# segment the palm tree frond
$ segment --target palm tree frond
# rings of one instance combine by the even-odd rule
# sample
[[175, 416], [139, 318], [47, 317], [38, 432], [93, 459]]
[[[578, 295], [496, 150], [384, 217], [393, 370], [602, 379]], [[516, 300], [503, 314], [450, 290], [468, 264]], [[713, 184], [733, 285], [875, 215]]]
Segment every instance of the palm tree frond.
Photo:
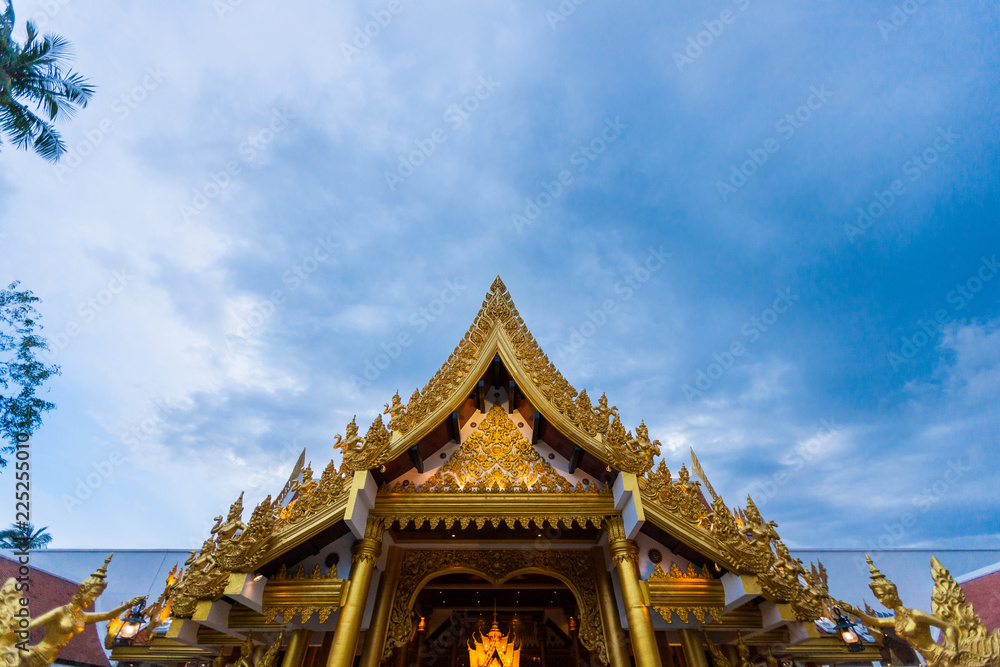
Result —
[[30, 104], [51, 121], [61, 117], [71, 117], [75, 111], [86, 106], [94, 94], [95, 88], [84, 76], [63, 67], [73, 54], [70, 42], [60, 35], [47, 34], [40, 38], [36, 25], [30, 21], [26, 23], [26, 39], [23, 44], [18, 44], [9, 38], [14, 22], [14, 15], [11, 0], [0, 0], [4, 9], [0, 16], [0, 107], [0, 133], [18, 148], [33, 150], [46, 160], [57, 161], [66, 151], [66, 147], [55, 127], [31, 111], [25, 103]]

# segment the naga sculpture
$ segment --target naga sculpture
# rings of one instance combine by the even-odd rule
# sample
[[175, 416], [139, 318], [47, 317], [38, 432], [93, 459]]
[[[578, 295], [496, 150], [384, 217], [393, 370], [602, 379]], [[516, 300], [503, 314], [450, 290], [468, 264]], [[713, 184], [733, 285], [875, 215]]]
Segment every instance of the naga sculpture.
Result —
[[358, 429], [355, 418], [348, 425], [346, 431], [346, 437], [336, 435], [333, 445], [342, 452], [342, 468], [351, 472], [378, 468], [385, 464], [388, 458], [391, 435], [384, 425], [381, 415], [377, 415], [363, 440], [358, 435]]
[[[107, 588], [107, 566], [112, 557], [112, 553], [97, 571], [81, 583], [69, 603], [49, 611], [34, 619], [28, 620], [20, 612], [27, 608], [21, 607], [19, 600], [21, 596], [16, 579], [10, 577], [0, 590], [0, 662], [7, 667], [49, 667], [57, 658], [59, 653], [72, 638], [84, 631], [86, 625], [117, 618], [126, 609], [142, 603], [143, 598], [137, 597], [106, 613], [84, 612]], [[28, 645], [30, 631], [44, 628], [46, 634], [36, 645]]]

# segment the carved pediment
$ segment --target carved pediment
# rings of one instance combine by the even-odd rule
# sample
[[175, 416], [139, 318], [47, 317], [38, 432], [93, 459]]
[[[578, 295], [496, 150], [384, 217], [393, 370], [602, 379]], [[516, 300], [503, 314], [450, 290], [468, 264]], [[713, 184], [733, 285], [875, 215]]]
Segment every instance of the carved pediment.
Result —
[[475, 430], [436, 472], [420, 486], [397, 484], [392, 492], [443, 493], [472, 493], [495, 492], [506, 493], [527, 492], [546, 493], [599, 492], [596, 484], [585, 485], [581, 483], [575, 486], [542, 457], [519, 431], [501, 407], [494, 406]]

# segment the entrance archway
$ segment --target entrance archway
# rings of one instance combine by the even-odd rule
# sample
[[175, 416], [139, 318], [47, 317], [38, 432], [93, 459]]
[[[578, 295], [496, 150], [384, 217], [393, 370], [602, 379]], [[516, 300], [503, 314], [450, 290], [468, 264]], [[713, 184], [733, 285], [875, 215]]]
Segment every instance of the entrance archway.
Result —
[[495, 619], [502, 634], [516, 636], [520, 654], [520, 666], [529, 667], [579, 665], [581, 655], [586, 663], [599, 664], [599, 658], [580, 644], [577, 636], [579, 624], [576, 597], [567, 585], [555, 577], [531, 572], [512, 575], [498, 586], [477, 575], [455, 572], [432, 578], [417, 594], [413, 605], [418, 625], [413, 640], [399, 649], [390, 664], [426, 667], [465, 667], [469, 665], [468, 646], [471, 639], [488, 633]]
[[394, 592], [387, 634], [383, 652], [383, 660], [388, 660], [395, 649], [406, 646], [416, 634], [418, 618], [413, 610], [419, 595], [431, 581], [447, 575], [463, 575], [480, 579], [495, 589], [505, 588], [504, 583], [513, 582], [515, 587], [519, 577], [538, 575], [557, 580], [572, 594], [578, 614], [576, 621], [579, 641], [584, 648], [595, 653], [602, 664], [609, 662], [595, 583], [596, 579], [591, 558], [586, 550], [553, 550], [513, 549], [503, 550], [455, 549], [451, 550], [406, 550], [401, 562], [399, 579]]

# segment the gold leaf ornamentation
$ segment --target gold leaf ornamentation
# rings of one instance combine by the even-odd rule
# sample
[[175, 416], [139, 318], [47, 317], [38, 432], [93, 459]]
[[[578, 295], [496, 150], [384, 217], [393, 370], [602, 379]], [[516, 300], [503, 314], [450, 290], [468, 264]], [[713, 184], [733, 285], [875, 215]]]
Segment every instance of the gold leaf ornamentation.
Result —
[[717, 622], [722, 616], [725, 596], [722, 584], [709, 573], [707, 567], [699, 568], [690, 562], [683, 572], [675, 561], [670, 566], [666, 574], [657, 563], [651, 576], [643, 584], [648, 592], [651, 605], [669, 623], [671, 613], [675, 613], [682, 622], [687, 623], [690, 614], [701, 623], [705, 623], [705, 616], [710, 615]]
[[191, 618], [199, 600], [215, 600], [222, 596], [229, 579], [229, 572], [217, 566], [215, 555], [215, 541], [210, 537], [198, 553], [193, 551], [185, 563], [185, 568], [170, 598], [171, 615], [178, 618]]
[[277, 502], [272, 503], [269, 496], [255, 507], [248, 522], [242, 523], [243, 493], [232, 505], [225, 520], [218, 516], [209, 537], [198, 554], [193, 553], [186, 563], [186, 568], [171, 597], [171, 615], [180, 618], [190, 618], [199, 600], [215, 601], [223, 595], [230, 573], [251, 573], [260, 565], [260, 559], [276, 537], [292, 529], [299, 524], [325, 512], [344, 500], [349, 489], [351, 474], [342, 466], [339, 471], [331, 461], [318, 482], [313, 480], [311, 468], [307, 466], [301, 471], [301, 480], [295, 484], [292, 500], [284, 508]]
[[644, 498], [655, 501], [673, 514], [696, 526], [700, 526], [707, 529], [708, 521], [708, 509], [703, 500], [697, 482], [691, 482], [686, 467], [682, 464], [679, 474], [679, 479], [675, 482], [665, 463], [661, 460], [656, 468], [648, 471], [638, 479], [641, 494]]
[[822, 563], [818, 561], [818, 565], [810, 563], [810, 571], [801, 573], [805, 585], [800, 586], [791, 604], [793, 612], [798, 620], [806, 622], [812, 622], [818, 620], [823, 614], [825, 610], [825, 602], [829, 596], [826, 570]]
[[626, 431], [617, 415], [612, 420], [604, 436], [604, 443], [609, 463], [616, 469], [638, 475], [642, 475], [652, 468], [655, 457], [660, 454], [660, 441], [650, 441], [647, 429], [643, 421], [636, 430], [636, 436], [633, 438], [631, 431]]
[[608, 660], [592, 563], [586, 551], [560, 550], [547, 550], [541, 551], [518, 549], [514, 550], [407, 550], [404, 555], [391, 609], [383, 660], [388, 660], [394, 649], [404, 646], [411, 640], [415, 630], [412, 607], [420, 583], [432, 575], [458, 569], [475, 571], [496, 586], [513, 572], [526, 569], [536, 569], [555, 575], [569, 584], [576, 597], [579, 610], [579, 638], [582, 645], [588, 649], [597, 652], [603, 664], [608, 664]]
[[[895, 612], [894, 616], [886, 618], [863, 612], [843, 602], [838, 603], [840, 607], [855, 615], [873, 628], [894, 629], [898, 636], [909, 643], [921, 656], [929, 667], [997, 667], [1000, 663], [1000, 630], [987, 630], [974, 610], [966, 601], [964, 593], [958, 584], [937, 558], [931, 556], [931, 572], [935, 585], [932, 591], [931, 613], [903, 606], [895, 585], [876, 568], [870, 557], [868, 558], [871, 574], [870, 588], [883, 605]], [[932, 638], [931, 627], [943, 630], [940, 644]]]
[[355, 418], [348, 424], [346, 438], [336, 435], [334, 443], [334, 447], [342, 451], [342, 469], [351, 472], [374, 469], [383, 465], [387, 462], [389, 454], [391, 434], [386, 428], [380, 414], [375, 419], [363, 439], [358, 437], [358, 429]]
[[[720, 648], [711, 641], [708, 636], [708, 633], [703, 631], [705, 642], [712, 660], [714, 667], [735, 667], [725, 655]], [[669, 619], [669, 615], [664, 617]]]
[[325, 622], [329, 615], [343, 604], [343, 598], [346, 588], [346, 581], [338, 578], [336, 568], [331, 568], [325, 576], [317, 564], [308, 576], [302, 565], [290, 576], [283, 564], [276, 574], [268, 579], [263, 592], [262, 605], [267, 623], [272, 623], [277, 615], [281, 613], [284, 623], [290, 623], [297, 614], [301, 615], [301, 623], [306, 623], [314, 615], [318, 615], [320, 622]]
[[[239, 513], [234, 518], [233, 511], [238, 508], [236, 504], [231, 508], [229, 519], [225, 524], [217, 524], [212, 532], [216, 537], [215, 557], [220, 568], [230, 571], [251, 571], [256, 563], [256, 558], [269, 543], [274, 527], [274, 509], [271, 503], [271, 496], [267, 498], [255, 507], [247, 524], [241, 523]], [[242, 504], [239, 500], [238, 511], [242, 514]]]
[[[521, 492], [570, 493], [575, 491], [573, 485], [556, 471], [521, 434], [501, 407], [494, 406], [477, 428], [433, 475], [415, 490], [421, 493], [502, 493]], [[598, 485], [591, 484], [595, 491]]]
[[412, 422], [407, 413], [407, 407], [403, 405], [398, 390], [392, 398], [392, 405], [386, 403], [383, 414], [390, 415], [390, 420], [388, 424], [389, 431], [403, 433], [408, 430]]
[[[480, 310], [469, 329], [446, 361], [421, 391], [417, 389], [405, 405], [394, 396], [392, 404], [386, 404], [386, 414], [391, 415], [390, 428], [395, 432], [403, 433], [412, 429], [452, 398], [455, 390], [464, 382], [483, 354], [493, 353], [483, 347], [493, 330], [501, 330], [511, 342], [517, 363], [523, 368], [531, 382], [559, 413], [566, 415], [570, 422], [593, 440], [595, 451], [601, 450], [599, 438], [608, 431], [612, 417], [617, 418], [617, 408], [608, 405], [607, 395], [603, 395], [595, 408], [585, 390], [578, 392], [553, 365], [528, 330], [517, 310], [504, 283], [498, 276], [486, 294]], [[658, 451], [653, 448], [659, 444], [640, 439], [617, 453], [622, 458], [615, 468], [631, 471], [648, 469]], [[636, 447], [643, 451], [632, 451]]]

